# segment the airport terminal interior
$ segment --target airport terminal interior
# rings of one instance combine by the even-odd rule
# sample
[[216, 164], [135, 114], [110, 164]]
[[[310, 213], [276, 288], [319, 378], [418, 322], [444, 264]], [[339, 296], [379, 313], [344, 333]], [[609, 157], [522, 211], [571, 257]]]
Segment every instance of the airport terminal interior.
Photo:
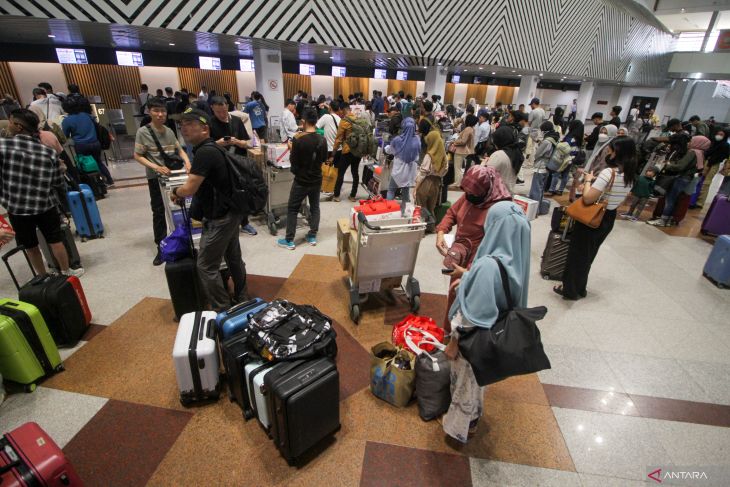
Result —
[[[214, 1], [0, 0], [0, 175], [1, 255], [34, 239], [54, 277], [36, 278], [19, 252], [6, 259], [21, 288], [4, 267], [0, 272], [0, 414], [0, 484], [115, 486], [547, 486], [730, 485], [730, 0], [500, 0], [363, 2], [359, 0]], [[507, 354], [507, 340], [522, 340], [520, 369], [485, 382], [482, 377]], [[236, 184], [256, 179], [267, 187], [246, 192], [264, 197], [245, 220], [237, 213]], [[58, 340], [70, 308], [84, 310], [76, 276], [91, 313], [73, 338]], [[205, 317], [256, 297], [266, 302], [229, 331], [236, 310], [207, 323]], [[216, 210], [186, 224], [181, 201]], [[279, 318], [275, 300], [315, 307], [315, 319], [300, 306]], [[498, 266], [503, 265], [516, 309], [509, 313]], [[313, 377], [323, 365], [337, 371], [335, 386]], [[290, 327], [279, 349], [271, 345], [295, 317], [313, 328]], [[238, 244], [245, 267], [245, 290], [236, 278]], [[96, 123], [92, 142], [78, 135], [88, 118]], [[25, 381], [16, 378], [27, 362], [42, 371]], [[250, 353], [228, 362], [235, 339]], [[439, 410], [424, 419], [429, 387]], [[522, 311], [540, 306], [547, 311], [537, 322]], [[294, 239], [287, 228], [290, 205], [297, 214]], [[191, 170], [173, 166], [171, 155], [192, 162]], [[62, 189], [47, 174], [61, 175], [57, 160], [65, 165]], [[336, 332], [336, 352], [318, 345]], [[71, 267], [52, 263], [59, 248]], [[264, 375], [248, 366], [271, 361]], [[308, 343], [315, 324], [328, 329]], [[35, 213], [18, 202], [34, 197]], [[394, 361], [381, 358], [384, 347], [396, 354]], [[306, 195], [320, 202], [318, 215]], [[478, 364], [491, 353], [488, 370]]]

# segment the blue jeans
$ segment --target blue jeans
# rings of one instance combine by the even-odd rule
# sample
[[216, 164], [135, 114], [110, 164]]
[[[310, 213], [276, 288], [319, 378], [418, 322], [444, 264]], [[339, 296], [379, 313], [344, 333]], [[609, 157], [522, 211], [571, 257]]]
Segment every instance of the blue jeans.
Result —
[[545, 183], [547, 178], [548, 173], [542, 173], [534, 172], [531, 187], [528, 197], [533, 200], [541, 202], [543, 198], [544, 192]]
[[[551, 192], [561, 192], [565, 189], [570, 173], [569, 169], [567, 169], [562, 172], [563, 173], [555, 172], [552, 173], [552, 179], [549, 190]], [[557, 188], [560, 182], [560, 189]]]
[[[409, 197], [409, 190], [410, 188], [406, 186], [401, 188], [401, 212], [402, 216], [405, 213], [406, 205], [410, 200]], [[388, 200], [392, 200], [395, 198], [395, 194], [399, 187], [392, 177], [391, 177], [388, 188], [386, 198]]]
[[686, 177], [678, 177], [674, 182], [671, 188], [665, 197], [665, 206], [662, 215], [662, 219], [667, 220], [673, 215], [675, 205], [677, 200], [691, 181], [692, 178]]

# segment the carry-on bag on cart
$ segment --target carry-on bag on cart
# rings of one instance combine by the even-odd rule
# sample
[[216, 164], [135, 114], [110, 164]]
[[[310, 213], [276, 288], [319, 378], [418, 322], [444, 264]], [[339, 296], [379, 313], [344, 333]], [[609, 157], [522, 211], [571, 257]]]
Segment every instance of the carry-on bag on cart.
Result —
[[0, 485], [5, 487], [40, 486], [57, 487], [81, 487], [83, 484], [77, 473], [60, 448], [50, 436], [36, 422], [28, 422], [5, 434], [0, 440]]
[[338, 431], [340, 427], [339, 388], [339, 376], [335, 363], [327, 357], [309, 361], [297, 361], [280, 365], [270, 371], [264, 378], [266, 389], [271, 396], [269, 403], [269, 414], [272, 423], [270, 433], [274, 442], [284, 458], [292, 465], [306, 452], [322, 440]]
[[566, 227], [561, 231], [552, 231], [549, 233], [545, 248], [542, 255], [540, 270], [542, 277], [547, 280], [562, 280], [563, 275], [566, 265], [570, 243], [567, 237]]
[[717, 238], [710, 255], [707, 260], [703, 270], [703, 275], [721, 288], [726, 288], [730, 287], [730, 235], [723, 235]]
[[722, 194], [718, 194], [714, 198], [708, 211], [702, 223], [701, 232], [706, 235], [730, 235], [730, 196]]
[[216, 330], [215, 321], [216, 313], [211, 311], [198, 311], [191, 313], [187, 313], [181, 317], [173, 349], [173, 358], [180, 395], [180, 401], [185, 407], [196, 401], [215, 400], [219, 398], [219, 357], [216, 345], [215, 334]]
[[225, 311], [218, 314], [216, 320], [218, 328], [218, 333], [219, 341], [222, 341], [234, 335], [247, 327], [251, 316], [266, 307], [268, 303], [260, 298], [256, 298], [245, 302], [240, 303]]
[[[23, 247], [17, 247], [4, 254], [2, 258], [19, 292], [19, 300], [36, 306], [40, 311], [57, 345], [61, 347], [71, 347], [75, 346], [87, 330], [91, 320], [91, 312], [79, 279], [75, 276], [53, 275], [48, 274], [41, 276], [36, 275]], [[33, 273], [33, 278], [21, 287], [9, 263], [9, 258], [18, 252], [22, 252]]]
[[70, 209], [77, 233], [81, 236], [82, 242], [89, 238], [99, 238], [103, 237], [104, 229], [98, 207], [91, 188], [86, 184], [79, 184], [79, 191], [69, 191], [67, 195]]
[[[201, 309], [205, 309], [207, 302], [198, 274], [196, 264], [196, 253], [193, 242], [192, 233], [188, 232], [189, 242], [192, 257], [188, 257], [172, 262], [166, 262], [165, 267], [165, 271], [167, 283], [175, 314], [175, 320], [180, 320], [184, 314], [193, 312]], [[181, 208], [184, 221], [189, 222], [186, 209], [183, 205]], [[186, 228], [190, 228], [189, 223]]]
[[[74, 269], [81, 267], [81, 261], [79, 252], [75, 242], [74, 234], [70, 227], [67, 223], [63, 222], [61, 225], [61, 229], [63, 233], [63, 243], [69, 258], [69, 266]], [[60, 271], [60, 266], [42, 234], [39, 229], [36, 230], [39, 244], [39, 247], [47, 263], [48, 267], [56, 271]]]
[[34, 391], [36, 381], [57, 371], [63, 370], [60, 355], [47, 326], [40, 312], [35, 306], [18, 301], [7, 299], [0, 299], [0, 373], [4, 379], [13, 381], [26, 386], [26, 392]]

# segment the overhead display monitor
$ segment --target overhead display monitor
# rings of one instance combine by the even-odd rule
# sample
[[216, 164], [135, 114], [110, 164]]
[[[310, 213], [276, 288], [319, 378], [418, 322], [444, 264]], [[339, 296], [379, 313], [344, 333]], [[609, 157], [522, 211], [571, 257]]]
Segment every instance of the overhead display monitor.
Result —
[[452, 83], [460, 83], [460, 75], [456, 74], [452, 75]]
[[56, 51], [59, 63], [66, 64], [88, 64], [88, 61], [86, 53], [84, 49], [76, 49], [60, 48], [56, 48]]
[[299, 74], [302, 75], [308, 75], [310, 76], [315, 75], [315, 66], [311, 64], [307, 64], [301, 63], [299, 65]]
[[240, 71], [247, 72], [254, 72], [255, 70], [255, 65], [253, 60], [249, 59], [241, 59], [239, 60], [240, 64]]
[[473, 80], [473, 83], [476, 84], [480, 84], [485, 82], [486, 80], [486, 78], [478, 76], [475, 76]]
[[408, 75], [407, 71], [397, 71], [396, 74], [396, 79], [399, 80], [406, 80], [408, 79]]
[[122, 51], [116, 51], [116, 55], [118, 64], [124, 66], [135, 66], [142, 67], [144, 66], [142, 53], [138, 52]]
[[374, 72], [374, 79], [387, 79], [387, 70], [383, 69], [375, 69]]
[[221, 70], [221, 63], [220, 58], [215, 57], [211, 57], [199, 56], [199, 64], [201, 69], [214, 70]]
[[332, 69], [332, 76], [335, 77], [346, 77], [346, 68], [344, 67], [333, 66]]

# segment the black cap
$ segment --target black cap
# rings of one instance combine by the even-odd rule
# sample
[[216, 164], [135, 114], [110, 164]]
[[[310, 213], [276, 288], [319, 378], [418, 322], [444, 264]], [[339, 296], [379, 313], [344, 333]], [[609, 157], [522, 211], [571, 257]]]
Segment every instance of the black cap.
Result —
[[193, 108], [188, 108], [180, 115], [180, 120], [194, 120], [209, 126], [209, 115], [204, 111], [199, 109]]
[[530, 101], [530, 105], [536, 104], [539, 105], [540, 103], [540, 99], [536, 97], [535, 97]]

